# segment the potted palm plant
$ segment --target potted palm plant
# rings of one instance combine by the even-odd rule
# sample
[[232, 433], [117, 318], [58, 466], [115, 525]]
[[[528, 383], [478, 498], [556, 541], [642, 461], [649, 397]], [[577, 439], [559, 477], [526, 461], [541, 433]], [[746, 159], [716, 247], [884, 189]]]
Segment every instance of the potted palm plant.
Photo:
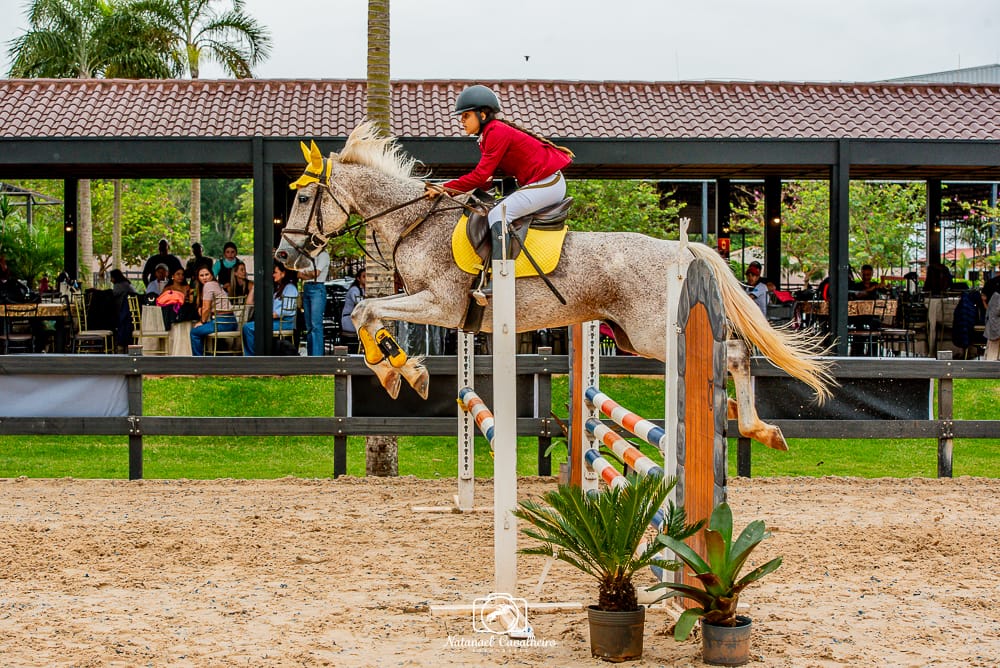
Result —
[[686, 640], [698, 618], [702, 620], [703, 659], [708, 663], [718, 665], [743, 665], [749, 658], [751, 620], [748, 616], [736, 614], [740, 592], [749, 584], [776, 570], [782, 564], [782, 557], [775, 558], [741, 577], [740, 573], [750, 554], [770, 533], [765, 530], [764, 521], [757, 520], [747, 525], [736, 540], [732, 540], [733, 519], [731, 509], [725, 502], [713, 509], [705, 535], [707, 562], [680, 540], [664, 534], [656, 538], [659, 545], [672, 551], [694, 574], [704, 588], [681, 583], [663, 582], [651, 588], [672, 590], [660, 599], [672, 597], [685, 597], [696, 604], [682, 613], [675, 626], [674, 635], [676, 640]]
[[[638, 605], [636, 589], [632, 579], [635, 573], [648, 566], [674, 570], [680, 566], [677, 562], [659, 557], [662, 547], [654, 540], [643, 546], [643, 539], [649, 525], [664, 504], [676, 481], [652, 476], [642, 477], [630, 476], [628, 485], [611, 488], [601, 493], [586, 493], [577, 487], [563, 485], [543, 495], [540, 503], [531, 500], [521, 501], [514, 515], [531, 525], [521, 529], [522, 533], [539, 541], [539, 545], [522, 549], [520, 553], [550, 556], [567, 563], [599, 581], [598, 602], [588, 608], [592, 655], [610, 661], [637, 659], [641, 656], [645, 609]], [[688, 525], [683, 510], [669, 503], [665, 512], [662, 533], [680, 541], [692, 535], [704, 524]]]

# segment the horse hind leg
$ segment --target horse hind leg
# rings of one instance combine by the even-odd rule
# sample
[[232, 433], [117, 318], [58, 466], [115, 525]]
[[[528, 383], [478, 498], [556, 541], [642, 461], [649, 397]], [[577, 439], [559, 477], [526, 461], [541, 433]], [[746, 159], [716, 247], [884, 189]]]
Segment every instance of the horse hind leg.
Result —
[[765, 423], [758, 417], [754, 404], [754, 397], [751, 381], [749, 353], [743, 341], [731, 340], [727, 342], [727, 369], [733, 378], [737, 399], [728, 401], [728, 412], [730, 417], [736, 414], [739, 430], [742, 435], [757, 441], [773, 449], [785, 451], [788, 449], [787, 443], [779, 427]]

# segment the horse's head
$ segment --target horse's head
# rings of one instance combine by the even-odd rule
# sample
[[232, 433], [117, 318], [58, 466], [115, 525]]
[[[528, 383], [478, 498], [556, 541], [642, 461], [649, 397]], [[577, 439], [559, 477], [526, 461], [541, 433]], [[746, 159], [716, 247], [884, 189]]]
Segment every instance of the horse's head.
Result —
[[288, 268], [297, 270], [306, 269], [312, 266], [311, 260], [325, 248], [329, 239], [348, 231], [349, 209], [350, 203], [345, 200], [344, 193], [336, 192], [333, 183], [333, 172], [338, 161], [336, 153], [324, 158], [314, 141], [310, 145], [300, 144], [307, 163], [304, 173], [289, 187], [297, 192], [279, 245], [273, 256]]

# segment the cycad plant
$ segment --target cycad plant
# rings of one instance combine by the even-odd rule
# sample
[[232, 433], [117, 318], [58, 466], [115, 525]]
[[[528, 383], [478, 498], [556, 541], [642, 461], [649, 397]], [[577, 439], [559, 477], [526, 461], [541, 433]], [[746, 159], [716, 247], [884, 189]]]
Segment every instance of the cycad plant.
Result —
[[[661, 509], [676, 481], [670, 478], [628, 476], [628, 485], [585, 494], [580, 488], [564, 485], [543, 495], [542, 502], [522, 501], [514, 515], [532, 525], [521, 529], [522, 533], [541, 542], [538, 546], [521, 549], [520, 553], [550, 556], [566, 562], [599, 581], [598, 609], [604, 611], [633, 611], [638, 609], [636, 591], [632, 579], [634, 574], [645, 567], [653, 566], [676, 571], [679, 563], [660, 557], [662, 547], [653, 539], [640, 550], [644, 535], [650, 523]], [[685, 513], [671, 502], [667, 507], [661, 534], [681, 541], [697, 532], [704, 523], [687, 524]]]
[[668, 535], [658, 536], [658, 545], [673, 551], [694, 574], [705, 589], [681, 583], [664, 582], [656, 585], [651, 589], [665, 588], [672, 591], [661, 598], [684, 597], [696, 602], [697, 606], [684, 611], [675, 626], [675, 640], [686, 640], [697, 619], [702, 618], [704, 623], [720, 626], [737, 626], [737, 604], [740, 593], [749, 584], [776, 570], [782, 564], [782, 557], [777, 557], [741, 577], [740, 573], [751, 552], [765, 539], [769, 537], [763, 521], [757, 520], [747, 525], [734, 543], [732, 539], [733, 520], [731, 510], [727, 503], [721, 503], [713, 510], [705, 534], [707, 562], [688, 546], [679, 540]]

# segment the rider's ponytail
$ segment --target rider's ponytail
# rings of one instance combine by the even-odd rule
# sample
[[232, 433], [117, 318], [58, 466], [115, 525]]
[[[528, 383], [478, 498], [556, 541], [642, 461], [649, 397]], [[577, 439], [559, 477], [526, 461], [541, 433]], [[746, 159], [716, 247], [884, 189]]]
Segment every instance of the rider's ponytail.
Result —
[[575, 157], [574, 153], [569, 149], [565, 147], [557, 145], [550, 140], [530, 130], [508, 120], [495, 119], [538, 140], [544, 144], [562, 152], [571, 158]]

